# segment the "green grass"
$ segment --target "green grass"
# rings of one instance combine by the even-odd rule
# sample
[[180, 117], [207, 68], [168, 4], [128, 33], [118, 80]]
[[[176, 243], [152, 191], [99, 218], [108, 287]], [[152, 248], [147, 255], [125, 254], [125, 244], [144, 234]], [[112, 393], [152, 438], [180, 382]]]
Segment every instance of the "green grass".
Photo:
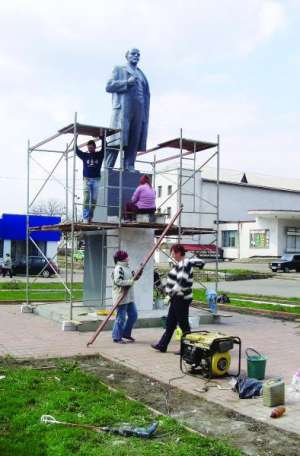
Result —
[[[268, 274], [273, 275], [270, 273], [266, 272], [261, 272], [250, 270], [245, 269], [241, 269], [235, 268], [237, 269], [223, 268], [219, 268], [219, 273], [225, 273], [233, 275], [257, 275], [263, 275]], [[207, 271], [211, 271], [215, 272], [216, 270], [215, 268], [213, 269], [205, 267], [203, 270], [203, 272]]]
[[[29, 300], [33, 302], [48, 301], [65, 301], [65, 291], [44, 291], [34, 290], [29, 292]], [[16, 291], [12, 291], [0, 292], [0, 304], [2, 300], [3, 301], [22, 301], [26, 300], [26, 292], [21, 290], [22, 291]], [[78, 290], [74, 291], [72, 295], [75, 300], [82, 300], [82, 290]]]
[[[36, 282], [34, 283], [30, 282], [30, 288], [32, 289], [47, 290], [51, 289], [58, 290], [63, 290], [64, 288], [62, 284], [63, 283], [55, 282]], [[9, 282], [4, 282], [0, 283], [0, 290], [3, 290], [26, 289], [26, 282], [24, 282], [17, 280], [13, 280]], [[74, 282], [73, 284], [73, 288], [80, 289], [82, 289], [83, 285], [81, 282]]]
[[[279, 300], [277, 305], [272, 304], [260, 303], [256, 303], [243, 300], [243, 297], [256, 300], [271, 300], [277, 303], [277, 298], [276, 296], [252, 295], [242, 295], [231, 293], [226, 292], [226, 295], [230, 298], [235, 298], [238, 300], [233, 300], [228, 304], [231, 306], [237, 307], [257, 309], [283, 312], [295, 314], [300, 314], [300, 305], [296, 307], [288, 307], [280, 305], [280, 302], [283, 304], [287, 303], [291, 303], [291, 301], [280, 301], [283, 298], [278, 298]], [[194, 289], [193, 292], [193, 298], [199, 301], [206, 302], [205, 289]], [[298, 300], [292, 302], [299, 302], [299, 297]], [[219, 294], [223, 293], [219, 290]]]
[[206, 302], [206, 290], [201, 288], [202, 289], [194, 289], [193, 292], [193, 298], [194, 300]]
[[[39, 301], [65, 301], [65, 290], [62, 284], [53, 282], [46, 283], [30, 283], [29, 296], [30, 301], [34, 302]], [[24, 301], [26, 298], [26, 283], [18, 281], [13, 281], [9, 282], [0, 283], [0, 301]], [[82, 291], [83, 283], [73, 283], [73, 299], [78, 300], [82, 300], [83, 290]]]
[[288, 307], [280, 305], [281, 304], [275, 305], [273, 304], [255, 303], [247, 301], [236, 301], [231, 300], [230, 305], [229, 303], [230, 306], [248, 308], [264, 310], [284, 312], [286, 313], [299, 314], [300, 316], [300, 306], [298, 307]]
[[131, 437], [125, 437], [54, 425], [40, 424], [40, 419], [43, 414], [53, 415], [57, 420], [102, 426], [117, 426], [123, 423], [128, 423], [139, 426], [148, 426], [154, 419], [148, 409], [139, 402], [127, 400], [122, 392], [112, 392], [92, 375], [81, 372], [75, 365], [64, 364], [63, 368], [42, 371], [8, 366], [4, 362], [0, 368], [0, 375], [6, 375], [0, 385], [0, 456], [70, 456], [74, 454], [82, 456], [170, 456], [198, 455], [205, 456], [241, 456], [240, 452], [214, 439], [203, 437], [187, 431], [173, 419], [166, 417], [159, 417], [159, 428], [155, 438], [147, 440]]
[[243, 299], [243, 298], [259, 300], [276, 302], [283, 303], [299, 303], [300, 305], [300, 298], [298, 297], [289, 297], [291, 298], [285, 297], [281, 297], [273, 295], [250, 294], [245, 293], [241, 294], [235, 293], [230, 293], [230, 296], [235, 298], [239, 298]]
[[[42, 291], [34, 290], [29, 292], [29, 300], [33, 302], [54, 301], [65, 301], [65, 291]], [[0, 294], [0, 304], [2, 300], [3, 301], [24, 301], [26, 298], [26, 292], [21, 290], [22, 291], [12, 291], [2, 292]], [[78, 290], [73, 292], [73, 299], [78, 300], [82, 300], [82, 291]]]

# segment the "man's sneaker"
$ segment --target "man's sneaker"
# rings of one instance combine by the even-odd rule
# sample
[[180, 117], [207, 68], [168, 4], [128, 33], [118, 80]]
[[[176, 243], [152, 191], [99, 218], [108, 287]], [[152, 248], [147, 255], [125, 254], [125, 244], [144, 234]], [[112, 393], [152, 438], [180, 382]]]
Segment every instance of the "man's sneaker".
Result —
[[151, 347], [156, 350], [161, 352], [164, 353], [166, 352], [166, 349], [161, 349], [158, 345], [154, 344], [151, 344]]
[[131, 336], [125, 337], [127, 336], [123, 336], [124, 339], [128, 340], [128, 341], [133, 343], [134, 341], [135, 343], [135, 339]]
[[113, 339], [114, 344], [115, 343], [122, 344], [126, 344], [126, 342], [124, 340], [120, 339], [116, 340], [118, 339]]

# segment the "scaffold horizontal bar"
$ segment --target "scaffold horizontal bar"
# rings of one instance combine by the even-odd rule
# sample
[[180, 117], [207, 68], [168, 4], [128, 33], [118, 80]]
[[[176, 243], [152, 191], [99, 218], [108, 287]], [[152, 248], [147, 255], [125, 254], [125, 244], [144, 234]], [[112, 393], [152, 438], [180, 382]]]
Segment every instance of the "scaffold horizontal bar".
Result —
[[32, 151], [49, 142], [55, 139], [61, 135], [61, 132], [60, 134], [59, 132], [43, 140], [35, 145], [31, 147], [30, 148], [31, 152]]
[[67, 152], [64, 150], [65, 151], [57, 150], [42, 149], [39, 148], [34, 150], [37, 152], [57, 153], [64, 154]]

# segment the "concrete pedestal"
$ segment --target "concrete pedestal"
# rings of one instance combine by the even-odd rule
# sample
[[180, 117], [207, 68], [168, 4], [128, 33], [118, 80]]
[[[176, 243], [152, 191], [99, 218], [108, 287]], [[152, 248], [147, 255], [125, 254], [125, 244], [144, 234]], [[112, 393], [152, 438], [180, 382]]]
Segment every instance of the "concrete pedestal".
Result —
[[[150, 228], [121, 228], [114, 230], [99, 230], [85, 234], [84, 287], [83, 302], [85, 306], [100, 308], [110, 307], [112, 303], [112, 280], [111, 275], [114, 267], [113, 256], [118, 249], [127, 250], [129, 257], [130, 268], [135, 271], [139, 267], [154, 244], [154, 230]], [[120, 201], [123, 207], [129, 201], [139, 182], [140, 172], [122, 172], [122, 193], [119, 188], [119, 171], [110, 169], [103, 172], [101, 178], [101, 183], [98, 200], [99, 207], [95, 209], [94, 222], [108, 222], [113, 217], [118, 219]], [[148, 311], [153, 309], [153, 258], [147, 265], [141, 278], [134, 286], [135, 294], [135, 302], [139, 310]]]
[[[123, 171], [120, 179], [120, 171], [112, 169], [105, 169], [101, 174], [100, 186], [97, 203], [97, 207], [95, 209], [93, 221], [98, 222], [103, 222], [108, 221], [108, 217], [119, 217], [119, 208], [121, 204], [122, 213], [126, 204], [126, 203], [130, 201], [133, 193], [138, 186], [141, 175], [138, 171], [135, 172]], [[120, 180], [121, 184], [122, 190], [120, 193]]]

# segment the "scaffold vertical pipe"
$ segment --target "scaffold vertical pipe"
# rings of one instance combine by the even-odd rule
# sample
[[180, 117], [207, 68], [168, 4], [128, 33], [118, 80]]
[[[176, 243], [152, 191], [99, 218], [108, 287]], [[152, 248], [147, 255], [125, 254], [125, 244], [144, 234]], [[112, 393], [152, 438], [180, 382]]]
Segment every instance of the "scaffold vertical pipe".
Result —
[[121, 225], [122, 213], [122, 192], [123, 181], [124, 161], [124, 155], [123, 146], [124, 145], [120, 144], [120, 161], [119, 180], [119, 209], [118, 213], [119, 219], [119, 226]]
[[[182, 132], [182, 128], [180, 128], [180, 163], [179, 182], [179, 190], [178, 195], [179, 199], [178, 203], [178, 207], [182, 207], [182, 176], [183, 156], [183, 151]], [[181, 235], [182, 231], [181, 229], [182, 225], [182, 211], [179, 216], [178, 223], [178, 242], [181, 242], [182, 234]]]
[[107, 152], [106, 147], [106, 143], [107, 139], [106, 134], [106, 129], [104, 129], [104, 133], [102, 139], [102, 145], [101, 145], [103, 153], [104, 169], [106, 166]]
[[[68, 220], [69, 216], [68, 192], [69, 190], [69, 147], [67, 143], [66, 145], [65, 158], [65, 180], [66, 178], [65, 187], [65, 213], [66, 221]], [[68, 234], [66, 231], [65, 236], [65, 283], [68, 284]], [[67, 302], [69, 297], [69, 296], [66, 290], [65, 295], [65, 302]]]
[[102, 261], [101, 266], [101, 278], [102, 282], [101, 287], [101, 300], [100, 307], [103, 307], [104, 301], [105, 303], [106, 291], [106, 276], [105, 272], [107, 264], [105, 258], [105, 252], [107, 252], [107, 241], [108, 243], [107, 236], [105, 230], [101, 229], [101, 236], [102, 240], [101, 245], [101, 257]]
[[73, 292], [74, 270], [74, 255], [75, 237], [74, 239], [75, 233], [74, 227], [75, 221], [75, 200], [76, 178], [76, 159], [77, 137], [77, 111], [74, 116], [74, 139], [73, 143], [74, 147], [73, 159], [72, 180], [72, 209], [71, 232], [71, 260], [70, 283], [70, 320], [74, 319], [73, 318]]
[[[219, 189], [220, 175], [220, 135], [218, 135], [217, 138], [217, 186], [216, 193], [217, 191], [216, 200], [216, 204], [217, 208], [216, 209], [216, 271], [215, 290], [217, 294], [218, 292], [218, 285], [219, 275], [218, 277], [219, 269], [219, 207], [220, 193]], [[217, 308], [216, 311], [217, 313]]]
[[153, 171], [153, 180], [152, 185], [155, 191], [156, 187], [156, 155], [154, 152], [153, 161], [153, 165], [152, 163]]
[[194, 176], [193, 183], [193, 212], [197, 211], [196, 210], [196, 144], [194, 141], [194, 147], [193, 164], [193, 172]]
[[27, 146], [27, 182], [26, 215], [26, 304], [29, 304], [29, 221], [30, 201], [30, 153], [31, 155], [30, 146], [30, 142], [28, 139]]
[[120, 157], [119, 180], [119, 209], [118, 214], [119, 218], [118, 239], [118, 248], [120, 251], [121, 247], [121, 230], [122, 210], [122, 202], [123, 204], [122, 197], [123, 178], [124, 164], [124, 154], [123, 133], [123, 125], [124, 119], [122, 119], [122, 128], [120, 134], [120, 153], [119, 151]]
[[[106, 277], [105, 272], [107, 263], [107, 259], [105, 259], [105, 251], [107, 256], [107, 245], [108, 241], [107, 236], [105, 230], [101, 229], [101, 234], [102, 239], [101, 246], [101, 256], [102, 260], [101, 269], [101, 276], [102, 280], [101, 289], [101, 301], [100, 306], [103, 307], [105, 301], [106, 295]], [[107, 206], [107, 216], [108, 214], [108, 210], [109, 206], [108, 202], [109, 194], [109, 177], [106, 165], [107, 161], [106, 140], [106, 131], [105, 129], [102, 138], [102, 147], [104, 158], [105, 170], [107, 181], [107, 194], [105, 195], [105, 199]]]

